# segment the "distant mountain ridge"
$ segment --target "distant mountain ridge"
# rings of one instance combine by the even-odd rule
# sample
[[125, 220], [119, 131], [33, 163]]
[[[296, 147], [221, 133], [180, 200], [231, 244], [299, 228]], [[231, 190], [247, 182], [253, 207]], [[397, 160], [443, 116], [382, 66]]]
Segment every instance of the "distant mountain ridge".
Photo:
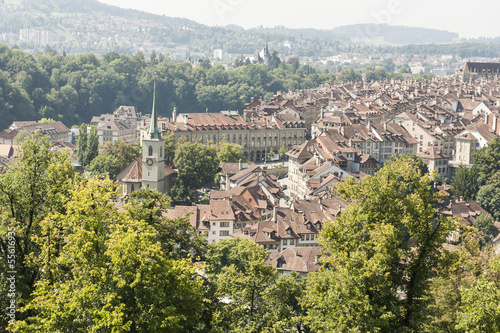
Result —
[[402, 45], [413, 44], [446, 43], [452, 42], [459, 37], [458, 33], [440, 30], [416, 27], [396, 26], [390, 26], [386, 24], [357, 24], [337, 27], [330, 30], [308, 29], [292, 29], [284, 27], [266, 28], [256, 28], [252, 30], [263, 32], [269, 32], [287, 34], [295, 34], [312, 37], [325, 38], [346, 42], [352, 42], [357, 40], [366, 42], [377, 39], [383, 38], [383, 42], [390, 44]]
[[[443, 43], [451, 43], [458, 37], [458, 33], [424, 28], [381, 25], [360, 24], [338, 27], [330, 30], [308, 29], [295, 29], [283, 27], [265, 28], [261, 27], [246, 29], [233, 25], [218, 27], [207, 26], [185, 18], [176, 18], [112, 6], [93, 0], [0, 0], [0, 34], [11, 34], [3, 37], [8, 45], [17, 45], [19, 41], [19, 29], [34, 28], [51, 31], [60, 36], [64, 36], [64, 42], [54, 47], [71, 52], [116, 52], [130, 54], [140, 49], [174, 53], [198, 57], [202, 54], [209, 55], [212, 49], [222, 49], [229, 54], [251, 54], [262, 48], [265, 42], [271, 42], [273, 49], [283, 55], [310, 56], [319, 55], [322, 50], [335, 49], [337, 43], [354, 43], [378, 45], [397, 45]], [[294, 48], [284, 46], [285, 41], [293, 42]], [[26, 48], [31, 46], [26, 44], [20, 46]]]

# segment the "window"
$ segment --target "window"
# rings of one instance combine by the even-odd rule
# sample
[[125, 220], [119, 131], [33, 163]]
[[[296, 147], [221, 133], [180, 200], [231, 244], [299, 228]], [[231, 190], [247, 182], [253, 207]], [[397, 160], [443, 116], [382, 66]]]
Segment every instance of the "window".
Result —
[[229, 235], [229, 231], [227, 230], [221, 230], [220, 232], [220, 236], [227, 236]]
[[160, 157], [164, 156], [163, 155], [163, 149], [160, 149]]
[[287, 245], [287, 241], [285, 238], [283, 241], [283, 245]]
[[134, 189], [134, 184], [132, 184], [131, 186], [131, 190], [133, 193]]
[[148, 151], [148, 156], [152, 156], [153, 154], [153, 147], [151, 146], [149, 146]]
[[220, 227], [229, 227], [229, 222], [221, 222], [220, 225]]
[[293, 239], [290, 240], [290, 245], [294, 245], [295, 240]]

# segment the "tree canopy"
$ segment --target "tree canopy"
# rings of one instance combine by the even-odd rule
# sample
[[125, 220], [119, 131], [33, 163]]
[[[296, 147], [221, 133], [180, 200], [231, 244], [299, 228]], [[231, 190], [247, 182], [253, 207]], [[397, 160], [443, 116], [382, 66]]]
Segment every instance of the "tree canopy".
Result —
[[326, 224], [319, 240], [328, 254], [322, 259], [330, 268], [308, 277], [306, 295], [301, 304], [309, 310], [306, 321], [314, 331], [369, 331], [393, 328], [404, 329], [417, 329], [425, 311], [423, 298], [429, 289], [429, 280], [441, 263], [442, 246], [448, 234], [454, 227], [453, 220], [438, 214], [435, 205], [440, 196], [430, 191], [432, 178], [429, 174], [421, 175], [418, 164], [412, 158], [402, 157], [388, 163], [372, 177], [365, 178], [357, 182], [349, 179], [337, 186], [337, 192], [351, 203], [341, 216]]
[[478, 169], [480, 177], [480, 181], [483, 185], [491, 181], [495, 180], [494, 174], [500, 171], [500, 136], [496, 135], [495, 136], [492, 141], [478, 151], [474, 153], [474, 164]]
[[113, 112], [119, 105], [134, 105], [140, 110], [152, 110], [152, 84], [154, 72], [157, 72], [157, 90], [164, 93], [156, 95], [159, 115], [170, 116], [174, 106], [183, 112], [204, 112], [207, 107], [213, 112], [230, 109], [241, 110], [251, 97], [268, 96], [278, 91], [284, 91], [309, 88], [336, 80], [334, 75], [320, 73], [306, 65], [283, 63], [279, 62], [277, 56], [273, 56], [272, 67], [268, 68], [262, 64], [246, 64], [234, 69], [225, 69], [222, 65], [193, 67], [189, 62], [176, 63], [161, 53], [158, 57], [158, 62], [147, 63], [142, 55], [126, 56], [113, 52], [106, 54], [99, 58], [92, 54], [67, 55], [55, 54], [51, 52], [32, 56], [18, 49], [13, 49], [0, 45], [0, 122], [0, 128], [6, 128], [12, 121], [33, 120], [48, 118], [60, 120], [68, 126], [84, 122], [89, 123], [94, 116]]
[[177, 199], [181, 199], [189, 198], [193, 199], [194, 191], [213, 181], [218, 166], [217, 153], [216, 148], [212, 146], [204, 145], [197, 143], [186, 142], [177, 146], [173, 162], [178, 171], [178, 179], [172, 190]]
[[461, 198], [466, 201], [470, 200], [474, 200], [479, 189], [479, 173], [476, 167], [468, 168], [462, 165], [456, 170], [451, 182], [453, 195], [456, 199]]
[[125, 330], [140, 332], [169, 332], [187, 329], [197, 323], [202, 304], [202, 278], [194, 278], [195, 268], [185, 259], [175, 259], [162, 249], [154, 228], [143, 221], [133, 220], [124, 212], [119, 212], [113, 201], [116, 195], [114, 183], [107, 179], [94, 178], [85, 183], [77, 184], [66, 206], [66, 214], [54, 214], [44, 220], [43, 228], [54, 231], [53, 225], [60, 226], [53, 238], [39, 239], [43, 254], [52, 252], [53, 256], [44, 256], [43, 261], [44, 272], [37, 285], [31, 301], [24, 309], [34, 311], [33, 315], [15, 324], [14, 331], [19, 332], [31, 330], [75, 332], [98, 331], [119, 332]]

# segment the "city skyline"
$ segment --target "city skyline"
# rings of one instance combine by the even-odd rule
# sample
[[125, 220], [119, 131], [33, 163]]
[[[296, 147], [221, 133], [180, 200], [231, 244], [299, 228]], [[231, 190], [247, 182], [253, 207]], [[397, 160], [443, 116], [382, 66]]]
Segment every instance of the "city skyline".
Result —
[[284, 26], [290, 28], [301, 28], [330, 29], [340, 26], [363, 23], [386, 23], [392, 25], [418, 27], [444, 30], [457, 33], [463, 38], [495, 37], [499, 36], [496, 15], [500, 10], [500, 3], [487, 2], [483, 0], [476, 1], [477, 8], [489, 8], [481, 12], [481, 19], [471, 18], [471, 9], [467, 6], [458, 6], [456, 2], [445, 0], [439, 2], [427, 0], [418, 1], [390, 0], [355, 0], [348, 2], [327, 2], [319, 0], [302, 1], [294, 0], [285, 1], [277, 0], [270, 2], [263, 0], [246, 1], [240, 0], [212, 0], [208, 1], [188, 0], [181, 2], [163, 2], [156, 0], [144, 0], [139, 2], [132, 0], [99, 0], [100, 2], [124, 8], [129, 8], [156, 14], [189, 19], [209, 26], [225, 26], [231, 24], [239, 25], [246, 29], [261, 26], [267, 27]]

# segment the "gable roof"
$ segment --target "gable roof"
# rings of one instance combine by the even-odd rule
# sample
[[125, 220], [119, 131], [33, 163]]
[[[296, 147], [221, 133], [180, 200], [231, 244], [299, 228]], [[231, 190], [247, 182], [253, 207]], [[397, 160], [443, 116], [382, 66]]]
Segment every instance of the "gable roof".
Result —
[[271, 266], [275, 267], [279, 270], [290, 271], [294, 271], [302, 273], [307, 273], [319, 270], [320, 266], [317, 259], [320, 255], [320, 246], [314, 246], [312, 247], [289, 247], [279, 253], [272, 253], [267, 262]]

